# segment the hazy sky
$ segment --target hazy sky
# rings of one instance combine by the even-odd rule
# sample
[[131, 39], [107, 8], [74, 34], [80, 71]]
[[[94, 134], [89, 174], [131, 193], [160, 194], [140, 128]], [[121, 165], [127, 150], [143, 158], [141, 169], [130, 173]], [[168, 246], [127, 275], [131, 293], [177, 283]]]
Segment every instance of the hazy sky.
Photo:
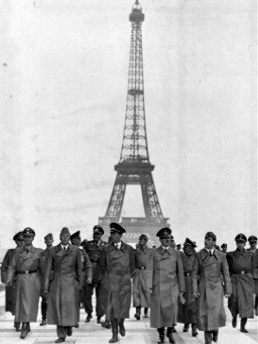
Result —
[[[119, 162], [125, 114], [131, 26], [128, 18], [134, 1], [124, 0], [0, 0], [0, 95], [1, 99], [0, 166], [1, 205], [0, 218], [1, 231], [0, 238], [2, 247], [13, 246], [12, 235], [29, 225], [37, 232], [35, 245], [43, 246], [43, 236], [52, 231], [57, 244], [60, 229], [67, 225], [72, 231], [81, 230], [83, 238], [90, 238], [93, 225], [97, 223], [98, 216], [104, 216], [116, 176], [113, 165]], [[212, 230], [218, 235], [218, 243], [227, 242], [234, 248], [233, 239], [238, 232], [248, 235], [257, 231], [256, 81], [256, 0], [141, 0], [145, 19], [143, 26], [143, 48], [147, 131], [151, 164], [155, 165], [153, 177], [164, 216], [169, 218], [176, 242], [182, 243], [187, 235], [201, 247], [205, 231]], [[139, 188], [128, 187], [122, 216], [142, 215], [143, 211]]]

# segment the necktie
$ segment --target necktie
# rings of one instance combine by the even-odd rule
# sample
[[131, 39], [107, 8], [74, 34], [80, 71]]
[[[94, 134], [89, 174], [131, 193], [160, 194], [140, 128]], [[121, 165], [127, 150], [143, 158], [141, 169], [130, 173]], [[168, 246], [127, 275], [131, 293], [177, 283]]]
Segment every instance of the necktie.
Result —
[[66, 247], [64, 245], [63, 250], [66, 250]]
[[115, 245], [118, 251], [119, 248], [119, 245], [117, 244], [115, 244]]
[[210, 250], [209, 252], [210, 258], [212, 256], [212, 252]]
[[26, 253], [29, 254], [29, 250], [30, 249], [26, 248]]

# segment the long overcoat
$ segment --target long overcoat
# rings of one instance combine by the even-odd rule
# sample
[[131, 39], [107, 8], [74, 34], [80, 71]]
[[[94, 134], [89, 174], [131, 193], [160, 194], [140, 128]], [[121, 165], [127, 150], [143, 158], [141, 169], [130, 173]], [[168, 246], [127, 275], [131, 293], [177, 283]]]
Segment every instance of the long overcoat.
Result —
[[133, 307], [139, 307], [150, 308], [150, 295], [149, 286], [151, 283], [153, 264], [153, 249], [146, 247], [142, 248], [138, 247], [135, 252], [135, 272], [133, 276]]
[[237, 249], [235, 251], [229, 252], [226, 255], [229, 267], [230, 274], [232, 283], [232, 294], [228, 301], [228, 306], [231, 312], [232, 316], [236, 316], [238, 313], [241, 318], [253, 318], [254, 314], [253, 296], [254, 288], [253, 276], [252, 275], [254, 265], [253, 264], [253, 253], [245, 250], [246, 249], [241, 250]]
[[193, 296], [192, 281], [192, 274], [193, 266], [195, 258], [195, 253], [191, 255], [182, 254], [182, 258], [185, 278], [185, 291], [184, 295], [183, 295], [186, 301], [184, 305], [179, 301], [178, 304], [179, 309], [178, 310], [178, 319], [177, 319], [179, 323], [190, 324], [197, 324], [197, 301], [195, 297]]
[[[5, 293], [5, 311], [7, 312], [11, 312], [14, 316], [15, 312], [16, 292], [16, 281], [17, 279], [15, 275], [14, 276], [11, 287], [6, 286]], [[1, 266], [1, 277], [2, 283], [6, 284], [7, 280], [8, 266], [10, 265], [12, 258], [13, 257], [15, 253], [15, 249], [9, 249], [6, 253]]]
[[168, 327], [172, 327], [177, 321], [178, 302], [179, 292], [185, 292], [185, 284], [182, 260], [182, 254], [169, 246], [168, 251], [167, 251], [161, 246], [153, 251], [153, 268], [152, 283], [149, 288], [152, 288], [150, 312], [150, 326], [154, 328]]
[[193, 268], [192, 276], [193, 288], [193, 292], [199, 292], [200, 294], [198, 301], [198, 329], [204, 331], [209, 331], [216, 330], [220, 327], [225, 326], [226, 320], [225, 311], [223, 303], [223, 299], [224, 293], [231, 294], [232, 290], [231, 282], [229, 274], [228, 266], [225, 254], [215, 249], [213, 254], [211, 257], [206, 249], [201, 249], [196, 255]]
[[[40, 292], [40, 260], [42, 249], [31, 246], [28, 253], [25, 247], [15, 249], [15, 253], [8, 268], [8, 280], [12, 280], [15, 275], [17, 279], [16, 284], [16, 293], [15, 316], [15, 322], [36, 322], [37, 320], [38, 307]], [[27, 271], [27, 273], [23, 272]]]
[[[44, 285], [44, 289], [49, 291], [47, 299], [48, 301], [47, 320], [49, 324], [54, 324], [65, 327], [68, 326], [77, 326], [79, 321], [79, 290], [82, 285], [82, 265], [80, 252], [78, 247], [70, 244], [68, 250], [62, 250], [60, 243], [49, 250], [49, 255], [47, 260]], [[50, 281], [51, 270], [53, 270], [53, 278], [51, 282]]]
[[119, 321], [122, 319], [129, 318], [129, 313], [131, 301], [131, 277], [134, 271], [135, 267], [134, 250], [131, 246], [126, 244], [123, 241], [119, 250], [113, 244], [106, 246], [103, 252], [101, 259], [101, 265], [102, 271], [107, 270], [107, 274], [109, 281], [108, 305], [110, 309], [111, 318], [115, 318]]

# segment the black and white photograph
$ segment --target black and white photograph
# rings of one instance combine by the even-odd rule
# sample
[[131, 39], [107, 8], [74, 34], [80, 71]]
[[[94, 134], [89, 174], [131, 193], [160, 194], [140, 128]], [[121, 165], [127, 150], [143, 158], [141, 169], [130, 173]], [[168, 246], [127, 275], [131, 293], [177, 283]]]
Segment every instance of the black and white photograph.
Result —
[[256, 344], [258, 337], [257, 145], [257, 1], [250, 0], [0, 0], [0, 225], [0, 338], [1, 342], [39, 344], [58, 343], [185, 344]]

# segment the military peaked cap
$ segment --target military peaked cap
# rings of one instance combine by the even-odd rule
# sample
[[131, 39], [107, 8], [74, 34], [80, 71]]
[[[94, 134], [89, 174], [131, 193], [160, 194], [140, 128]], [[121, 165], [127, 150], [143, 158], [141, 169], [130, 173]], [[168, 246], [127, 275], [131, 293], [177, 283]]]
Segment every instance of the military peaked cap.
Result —
[[188, 238], [186, 238], [184, 244], [184, 246], [188, 246], [188, 245], [193, 247], [197, 247], [196, 243], [195, 243]]
[[126, 232], [126, 230], [120, 225], [117, 223], [114, 222], [110, 223], [110, 232], [113, 233], [111, 232], [116, 232], [122, 235], [122, 234]]
[[146, 234], [142, 234], [139, 236], [139, 240], [144, 240], [148, 241], [148, 236]]
[[70, 235], [69, 229], [67, 227], [63, 227], [60, 233], [60, 235], [65, 234], [69, 234]]
[[217, 238], [216, 237], [215, 233], [214, 233], [210, 231], [211, 232], [207, 232], [205, 236], [205, 239], [212, 238], [214, 242], [215, 241], [216, 241]]
[[99, 233], [103, 235], [104, 233], [104, 229], [99, 225], [95, 225], [93, 228], [93, 235], [95, 233]]
[[23, 240], [23, 232], [21, 231], [17, 233], [13, 236], [13, 240], [16, 241], [16, 240], [21, 241]]
[[170, 228], [166, 227], [165, 227], [161, 229], [157, 232], [156, 236], [160, 238], [160, 239], [165, 238], [171, 238], [171, 236], [170, 236], [172, 232]]
[[23, 236], [35, 236], [35, 232], [32, 228], [28, 227], [26, 227], [23, 231]]
[[250, 237], [249, 235], [248, 242], [257, 242], [257, 237], [253, 235], [251, 235]]
[[70, 235], [70, 238], [71, 240], [75, 238], [80, 238], [78, 239], [82, 238], [80, 236], [80, 231], [78, 231]]
[[44, 238], [45, 239], [53, 239], [53, 234], [52, 233], [48, 233]]
[[235, 241], [238, 242], [247, 242], [247, 239], [245, 235], [241, 233], [239, 234], [235, 237]]

